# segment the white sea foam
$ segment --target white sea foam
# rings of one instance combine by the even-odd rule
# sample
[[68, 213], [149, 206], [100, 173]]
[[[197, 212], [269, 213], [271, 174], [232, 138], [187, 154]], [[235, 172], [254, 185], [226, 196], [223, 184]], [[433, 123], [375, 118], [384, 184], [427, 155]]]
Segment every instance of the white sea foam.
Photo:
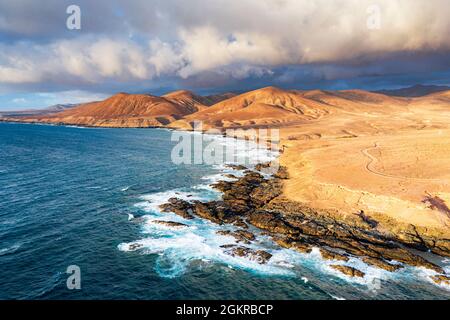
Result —
[[21, 247], [21, 244], [15, 244], [15, 245], [8, 247], [0, 249], [0, 256], [2, 256], [14, 253], [15, 252]]
[[[450, 285], [448, 285], [444, 283], [439, 284], [435, 282], [432, 278], [434, 276], [438, 275], [438, 273], [432, 270], [422, 267], [408, 267], [405, 272], [404, 272], [406, 276], [417, 278], [425, 282], [427, 282], [447, 291], [450, 291]], [[446, 273], [448, 272], [448, 267], [443, 268]]]
[[203, 140], [215, 140], [218, 144], [222, 145], [227, 153], [226, 158], [229, 164], [240, 164], [252, 168], [258, 163], [268, 162], [276, 159], [279, 154], [278, 150], [271, 150], [267, 149], [264, 145], [259, 144], [254, 141], [249, 141], [241, 139], [236, 139], [231, 137], [215, 136], [209, 135], [205, 135]]
[[[176, 189], [140, 196], [141, 201], [135, 205], [147, 213], [143, 218], [142, 231], [146, 237], [140, 240], [129, 243], [122, 243], [117, 247], [123, 251], [138, 251], [145, 254], [158, 254], [157, 271], [161, 276], [172, 277], [183, 273], [188, 265], [195, 261], [222, 263], [234, 269], [244, 269], [259, 273], [278, 275], [295, 275], [294, 268], [302, 258], [299, 253], [289, 250], [272, 246], [268, 249], [263, 242], [268, 240], [262, 237], [260, 242], [256, 241], [247, 247], [256, 250], [263, 249], [271, 253], [272, 257], [267, 264], [261, 264], [246, 257], [234, 257], [227, 253], [227, 249], [221, 246], [235, 243], [235, 238], [217, 234], [218, 230], [235, 228], [230, 226], [219, 226], [203, 219], [186, 220], [172, 213], [164, 213], [159, 209], [160, 205], [167, 202], [170, 198], [175, 197], [187, 201], [199, 200], [208, 201], [220, 198], [221, 194], [212, 188], [209, 184], [222, 180], [234, 180], [224, 175], [231, 174], [238, 177], [243, 175], [242, 170], [236, 170], [227, 166], [227, 164], [222, 164], [212, 167], [220, 172], [202, 177], [206, 184], [200, 184], [187, 189]], [[261, 148], [254, 143], [242, 140], [237, 140], [227, 137], [209, 136], [208, 139], [219, 139], [222, 144], [233, 144], [233, 149], [236, 153], [236, 157], [240, 153], [253, 157], [259, 161], [271, 161], [276, 157], [276, 153]], [[173, 228], [153, 222], [156, 220], [173, 221], [188, 225], [188, 228]], [[248, 159], [244, 159], [244, 163], [237, 161], [229, 164], [236, 164], [249, 165]], [[256, 164], [256, 161], [250, 162]]]
[[329, 296], [336, 300], [341, 300], [342, 301], [347, 299], [340, 297], [329, 294], [331, 295]]
[[[185, 270], [193, 261], [200, 260], [206, 263], [212, 262], [221, 263], [236, 268], [244, 269], [263, 274], [282, 275], [294, 275], [290, 270], [271, 261], [266, 264], [260, 264], [245, 257], [234, 257], [226, 253], [227, 249], [220, 247], [223, 245], [234, 243], [229, 237], [216, 235], [216, 231], [221, 227], [202, 225], [194, 229], [190, 227], [181, 229], [173, 230], [164, 233], [164, 237], [158, 232], [152, 232], [152, 237], [147, 238], [130, 243], [124, 243], [119, 245], [119, 249], [123, 251], [133, 251], [133, 247], [138, 246], [143, 253], [148, 254], [161, 254], [158, 259], [158, 271], [161, 276], [170, 277], [176, 276], [184, 272]], [[147, 224], [146, 227], [154, 227]]]
[[[331, 275], [351, 283], [355, 283], [366, 286], [370, 290], [375, 290], [379, 289], [380, 281], [389, 278], [389, 272], [384, 270], [367, 265], [358, 258], [350, 257], [349, 261], [345, 262], [333, 260], [324, 260], [321, 256], [320, 252], [318, 248], [313, 248], [312, 252], [306, 255], [308, 259], [312, 264], [314, 269], [320, 270], [322, 273]], [[363, 278], [355, 277], [350, 277], [332, 268], [331, 265], [343, 265], [351, 267], [361, 271], [365, 274]]]
[[[224, 164], [217, 164], [212, 167], [219, 172], [203, 177], [205, 184], [200, 184], [187, 189], [176, 189], [140, 196], [141, 201], [135, 205], [147, 213], [143, 218], [142, 232], [145, 238], [133, 242], [120, 244], [118, 248], [123, 251], [137, 251], [143, 254], [154, 254], [158, 256], [155, 268], [159, 275], [163, 277], [175, 277], [184, 273], [187, 267], [196, 261], [202, 264], [220, 263], [230, 270], [243, 269], [259, 273], [271, 275], [297, 276], [306, 283], [310, 280], [297, 272], [298, 267], [304, 267], [315, 272], [321, 272], [348, 282], [366, 286], [370, 290], [377, 291], [380, 287], [380, 281], [390, 278], [414, 275], [430, 283], [430, 271], [422, 271], [418, 268], [407, 267], [398, 272], [393, 273], [370, 266], [355, 258], [350, 258], [348, 262], [323, 260], [318, 249], [314, 249], [311, 253], [305, 254], [275, 246], [267, 237], [260, 235], [258, 231], [253, 230], [257, 235], [257, 240], [247, 247], [257, 250], [262, 249], [269, 252], [273, 255], [267, 264], [261, 264], [244, 257], [233, 257], [226, 253], [227, 249], [220, 246], [235, 243], [235, 239], [227, 236], [218, 235], [216, 231], [235, 228], [230, 226], [219, 226], [203, 219], [186, 220], [175, 214], [161, 212], [159, 206], [174, 197], [189, 201], [197, 200], [206, 201], [220, 198], [220, 194], [209, 185], [220, 180], [234, 180], [224, 175], [231, 174], [238, 177], [243, 175], [243, 171], [236, 170]], [[261, 162], [274, 160], [279, 153], [259, 148], [254, 144], [241, 140], [236, 141], [232, 138], [210, 135], [209, 139], [218, 139], [224, 144], [234, 144], [237, 153], [241, 152]], [[330, 267], [334, 264], [341, 264], [353, 267], [365, 273], [364, 278], [351, 278]], [[181, 222], [189, 227], [183, 228], [170, 227], [153, 222], [159, 220]], [[237, 161], [229, 164], [249, 164]], [[345, 298], [330, 296], [339, 301]], [[446, 270], [450, 271], [449, 265]]]
[[200, 201], [207, 201], [211, 200], [220, 196], [218, 192], [214, 191], [209, 185], [198, 185], [191, 188], [192, 190], [187, 191], [182, 189], [175, 189], [141, 196], [140, 199], [145, 201], [136, 204], [136, 206], [149, 212], [156, 213], [160, 212], [159, 206], [167, 202], [171, 198], [178, 198], [187, 201], [199, 200]]

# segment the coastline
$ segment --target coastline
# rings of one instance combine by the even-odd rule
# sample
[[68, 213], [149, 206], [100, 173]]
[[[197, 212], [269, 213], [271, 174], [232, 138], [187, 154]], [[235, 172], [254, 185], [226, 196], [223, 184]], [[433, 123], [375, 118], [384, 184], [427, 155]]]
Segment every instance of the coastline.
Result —
[[[414, 241], [402, 238], [400, 234], [387, 235], [374, 230], [373, 222], [363, 214], [359, 215], [360, 221], [356, 223], [337, 219], [332, 214], [325, 212], [318, 212], [301, 204], [290, 201], [283, 197], [283, 181], [287, 179], [286, 169], [281, 169], [281, 174], [270, 179], [266, 179], [255, 171], [246, 171], [245, 175], [235, 181], [219, 181], [213, 186], [223, 194], [223, 201], [199, 202], [192, 203], [178, 199], [171, 199], [168, 204], [163, 206], [163, 210], [173, 212], [188, 218], [191, 213], [198, 217], [220, 224], [231, 224], [242, 228], [242, 232], [235, 233], [230, 235], [241, 241], [249, 241], [250, 235], [243, 232], [247, 229], [245, 225], [249, 224], [267, 233], [279, 246], [305, 253], [309, 253], [315, 248], [320, 248], [320, 253], [325, 260], [340, 261], [344, 263], [354, 256], [360, 258], [365, 263], [392, 272], [401, 268], [398, 262], [407, 265], [426, 268], [434, 271], [430, 278], [437, 284], [448, 286], [450, 279], [445, 275], [445, 271], [436, 264], [409, 250], [409, 248], [423, 251], [432, 250], [426, 242], [436, 242], [440, 239], [429, 239], [425, 242], [421, 239]], [[230, 247], [230, 254], [249, 257], [263, 263], [271, 257], [263, 252], [255, 252], [237, 244], [234, 248]], [[363, 273], [354, 268], [340, 264], [336, 264], [334, 269], [351, 277], [364, 277]], [[450, 256], [450, 251], [441, 250], [440, 256]], [[47, 125], [74, 126], [71, 124], [57, 124], [41, 123]], [[161, 129], [178, 130], [174, 128], [157, 127]], [[40, 124], [34, 123], [24, 122], [30, 124]]]
[[394, 272], [406, 266], [421, 267], [432, 271], [431, 279], [438, 284], [446, 285], [449, 279], [445, 274], [444, 269], [435, 263], [431, 262], [409, 248], [405, 247], [406, 243], [397, 238], [388, 237], [373, 230], [369, 222], [364, 220], [358, 225], [351, 225], [341, 221], [337, 221], [328, 216], [282, 198], [282, 181], [289, 178], [283, 172], [283, 168], [278, 176], [266, 179], [256, 171], [246, 170], [244, 176], [234, 181], [219, 181], [212, 186], [223, 193], [222, 200], [206, 202], [196, 201], [191, 202], [176, 198], [169, 199], [168, 203], [161, 205], [161, 210], [165, 212], [172, 212], [186, 219], [191, 219], [199, 217], [220, 225], [229, 224], [239, 227], [237, 231], [228, 234], [236, 239], [237, 244], [229, 246], [230, 254], [246, 256], [250, 259], [255, 259], [264, 265], [271, 256], [261, 251], [254, 251], [238, 243], [250, 243], [255, 236], [246, 231], [250, 225], [262, 231], [281, 247], [290, 249], [303, 253], [310, 253], [317, 247], [323, 259], [335, 262], [331, 267], [344, 274], [351, 277], [364, 277], [364, 273], [353, 267], [344, 264], [353, 258], [357, 258], [367, 265], [385, 270], [389, 272]]

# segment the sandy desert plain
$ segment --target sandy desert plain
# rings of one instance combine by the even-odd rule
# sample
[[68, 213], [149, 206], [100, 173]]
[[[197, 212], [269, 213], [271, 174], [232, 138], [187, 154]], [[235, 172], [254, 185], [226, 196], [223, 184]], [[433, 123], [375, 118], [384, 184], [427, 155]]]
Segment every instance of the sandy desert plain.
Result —
[[[450, 239], [450, 92], [441, 92], [417, 98], [394, 97], [358, 90], [334, 92], [317, 90], [311, 91], [287, 91], [269, 87], [226, 100], [210, 108], [187, 117], [209, 123], [211, 127], [268, 127], [280, 129], [280, 144], [285, 147], [280, 159], [282, 165], [288, 168], [290, 178], [284, 182], [284, 198], [303, 203], [311, 208], [330, 210], [343, 219], [358, 219], [357, 212], [363, 211], [368, 216], [380, 223], [378, 227], [397, 234], [399, 228], [408, 228], [411, 224], [423, 232], [438, 235], [444, 239]], [[176, 127], [182, 125], [178, 120], [170, 125]]]

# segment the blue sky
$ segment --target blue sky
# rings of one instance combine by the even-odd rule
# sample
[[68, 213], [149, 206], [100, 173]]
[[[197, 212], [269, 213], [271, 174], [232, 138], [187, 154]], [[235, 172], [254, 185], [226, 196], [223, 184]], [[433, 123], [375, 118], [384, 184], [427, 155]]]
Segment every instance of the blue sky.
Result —
[[[182, 88], [205, 94], [227, 91], [240, 92], [270, 85], [294, 89], [343, 89], [358, 88], [372, 90], [403, 87], [419, 83], [450, 85], [450, 6], [447, 0], [377, 0], [375, 8], [372, 0], [242, 0], [238, 1], [220, 0], [135, 0], [68, 1], [64, 0], [0, 0], [0, 110], [38, 108], [59, 103], [77, 103], [102, 99], [119, 91], [159, 94]], [[81, 30], [67, 30], [67, 6], [77, 4], [81, 10]]]

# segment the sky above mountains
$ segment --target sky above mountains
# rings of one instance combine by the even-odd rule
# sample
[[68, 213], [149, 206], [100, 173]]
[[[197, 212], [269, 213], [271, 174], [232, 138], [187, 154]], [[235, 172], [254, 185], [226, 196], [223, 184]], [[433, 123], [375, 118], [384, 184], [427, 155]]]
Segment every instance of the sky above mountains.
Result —
[[[450, 84], [450, 6], [447, 0], [241, 0], [237, 1], [223, 0], [95, 0], [47, 0], [43, 1], [23, 0], [0, 0], [0, 110], [47, 106], [51, 104], [98, 100], [118, 91], [160, 94], [181, 88], [190, 89], [203, 94], [225, 91], [243, 91], [273, 84], [282, 88], [324, 89], [359, 88], [373, 90], [406, 86], [418, 83], [439, 84]], [[79, 5], [81, 12], [81, 30], [69, 30], [65, 24], [69, 16], [65, 10], [72, 4]]]

